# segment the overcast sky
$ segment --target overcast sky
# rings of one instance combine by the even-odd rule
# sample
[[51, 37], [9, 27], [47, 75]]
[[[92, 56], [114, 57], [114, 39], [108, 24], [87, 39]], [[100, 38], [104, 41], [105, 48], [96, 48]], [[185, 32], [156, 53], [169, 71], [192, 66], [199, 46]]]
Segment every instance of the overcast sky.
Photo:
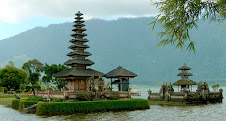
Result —
[[73, 21], [74, 15], [77, 11], [81, 11], [84, 15], [85, 19], [95, 18], [99, 18], [111, 20], [112, 19], [116, 19], [120, 17], [133, 17], [152, 16], [156, 15], [157, 11], [155, 7], [150, 5], [150, 0], [0, 0], [0, 40], [9, 37], [37, 26], [46, 26], [50, 24], [61, 23], [66, 22]]

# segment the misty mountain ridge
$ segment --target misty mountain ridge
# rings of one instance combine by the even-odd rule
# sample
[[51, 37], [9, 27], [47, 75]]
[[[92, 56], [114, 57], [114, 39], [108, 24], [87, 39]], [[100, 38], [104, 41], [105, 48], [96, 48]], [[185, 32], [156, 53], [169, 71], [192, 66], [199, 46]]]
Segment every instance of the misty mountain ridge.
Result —
[[[100, 19], [96, 19], [86, 20], [85, 24], [86, 32], [89, 36], [85, 37], [90, 41], [87, 43], [90, 47], [87, 51], [93, 54], [88, 58], [96, 63], [90, 68], [93, 68], [104, 73], [121, 66], [139, 75], [130, 81], [133, 84], [137, 84], [158, 85], [163, 83], [161, 82], [169, 82], [173, 83], [181, 78], [176, 75], [181, 72], [177, 69], [185, 63], [192, 69], [188, 71], [194, 75], [190, 79], [197, 82], [206, 80], [210, 83], [220, 83], [225, 84], [226, 76], [224, 73], [226, 70], [226, 47], [225, 49], [226, 41], [225, 42], [226, 34], [226, 23], [216, 23], [214, 22], [210, 23], [206, 21], [199, 22], [199, 30], [192, 30], [190, 35], [192, 40], [196, 41], [196, 52], [195, 54], [169, 46], [161, 47], [156, 47], [160, 40], [157, 36], [156, 32], [162, 31], [159, 25], [155, 26], [155, 31], [152, 31], [152, 25], [147, 25], [154, 19], [146, 17], [141, 18], [123, 18], [116, 20], [108, 21]], [[38, 59], [41, 63], [56, 64], [62, 64], [71, 58], [66, 56], [70, 51], [68, 47], [72, 44], [68, 41], [72, 39], [71, 35], [74, 23], [69, 23], [55, 24], [44, 27], [37, 27], [9, 38], [0, 41], [0, 66], [3, 67], [7, 64], [8, 60], [12, 60], [17, 67], [21, 67], [23, 63], [30, 59]]]

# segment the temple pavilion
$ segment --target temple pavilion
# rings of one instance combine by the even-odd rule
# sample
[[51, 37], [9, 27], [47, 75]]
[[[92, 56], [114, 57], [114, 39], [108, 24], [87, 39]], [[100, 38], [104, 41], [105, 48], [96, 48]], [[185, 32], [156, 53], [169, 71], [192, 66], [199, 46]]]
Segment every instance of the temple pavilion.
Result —
[[188, 80], [188, 76], [192, 76], [192, 74], [187, 71], [191, 69], [191, 68], [187, 66], [186, 65], [185, 63], [183, 66], [178, 69], [179, 70], [183, 71], [176, 76], [181, 76], [181, 79], [174, 83], [173, 84], [173, 85], [177, 85], [178, 87], [178, 92], [179, 90], [179, 86], [181, 86], [181, 90], [189, 89], [190, 90], [189, 86], [191, 86], [191, 92], [192, 90], [192, 85], [197, 85], [197, 83], [189, 79]]
[[109, 72], [105, 75], [106, 78], [110, 78], [111, 80], [111, 90], [112, 88], [112, 84], [114, 84], [118, 85], [118, 91], [128, 91], [129, 85], [129, 79], [132, 78], [136, 77], [137, 75], [134, 73], [121, 67], [120, 65], [119, 67], [118, 67], [115, 69]]
[[76, 15], [74, 23], [74, 29], [71, 31], [75, 32], [71, 35], [73, 38], [73, 39], [69, 41], [73, 44], [68, 48], [72, 50], [73, 51], [69, 53], [66, 55], [72, 58], [63, 64], [72, 67], [69, 69], [67, 69], [63, 71], [59, 72], [53, 75], [58, 79], [64, 79], [66, 82], [66, 86], [69, 90], [69, 92], [77, 91], [80, 90], [84, 90], [84, 91], [88, 89], [87, 79], [93, 76], [96, 78], [100, 76], [103, 76], [104, 74], [95, 70], [86, 67], [89, 66], [90, 66], [94, 64], [94, 62], [88, 59], [85, 59], [90, 56], [92, 54], [86, 51], [85, 50], [90, 47], [89, 46], [84, 44], [89, 41], [83, 37], [87, 36], [87, 34], [83, 33], [87, 30], [86, 29], [82, 27], [86, 26], [84, 25], [83, 17], [80, 16], [84, 15], [78, 11], [79, 12], [74, 15]]

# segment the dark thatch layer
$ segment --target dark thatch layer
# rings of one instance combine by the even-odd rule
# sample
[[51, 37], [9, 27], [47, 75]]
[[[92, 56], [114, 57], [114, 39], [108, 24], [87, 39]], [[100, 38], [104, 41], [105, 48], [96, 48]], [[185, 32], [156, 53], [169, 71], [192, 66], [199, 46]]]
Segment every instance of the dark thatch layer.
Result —
[[80, 45], [74, 44], [76, 45], [72, 45], [69, 47], [67, 48], [71, 49], [76, 48], [74, 49], [79, 48], [89, 48], [89, 46], [87, 45]]
[[186, 72], [181, 72], [183, 73], [180, 73], [176, 76], [194, 76], [190, 73]]
[[76, 17], [73, 19], [83, 19], [83, 17]]
[[197, 83], [189, 79], [183, 79], [179, 80], [176, 82], [172, 84], [174, 85], [197, 85]]
[[71, 31], [86, 31], [86, 29], [84, 28], [76, 28]]
[[67, 65], [78, 64], [90, 65], [94, 64], [94, 62], [88, 59], [83, 60], [75, 59], [71, 59], [73, 60], [69, 60], [63, 64]]
[[89, 69], [80, 69], [73, 68], [65, 70], [64, 70], [60, 72], [54, 74], [54, 77], [58, 78], [71, 77], [86, 77], [97, 76], [101, 76], [105, 75], [101, 72], [95, 71], [97, 70]]
[[76, 52], [71, 52], [67, 54], [67, 56], [80, 55], [84, 56], [88, 56], [93, 55], [91, 53], [87, 52], [82, 52], [74, 51]]
[[81, 36], [87, 36], [87, 34], [83, 33], [75, 33], [70, 35], [73, 37], [78, 35]]
[[84, 43], [89, 41], [86, 39], [82, 39], [76, 38], [69, 41], [73, 43], [78, 42], [84, 42]]
[[82, 16], [83, 15], [79, 10], [78, 13], [74, 14], [77, 16]]
[[109, 72], [105, 75], [106, 78], [110, 78], [125, 77], [134, 77], [138, 76], [134, 73], [125, 69], [120, 66], [118, 68], [113, 70]]
[[86, 25], [79, 23], [78, 23], [72, 26], [77, 27], [82, 27]]
[[190, 70], [191, 68], [187, 66], [186, 65], [185, 63], [183, 66], [178, 69], [179, 70]]

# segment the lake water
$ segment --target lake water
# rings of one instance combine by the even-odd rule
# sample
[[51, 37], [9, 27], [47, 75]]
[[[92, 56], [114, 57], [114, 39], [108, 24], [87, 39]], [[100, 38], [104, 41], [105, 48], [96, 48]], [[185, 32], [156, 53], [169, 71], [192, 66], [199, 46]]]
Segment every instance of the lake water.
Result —
[[[103, 112], [84, 114], [65, 115], [48, 117], [41, 116], [37, 116], [34, 114], [23, 114], [16, 110], [14, 110], [5, 106], [1, 105], [0, 106], [0, 121], [47, 121], [60, 121], [65, 120], [72, 121], [70, 120], [81, 121], [115, 121], [169, 121], [222, 121], [226, 121], [226, 98], [225, 100], [224, 98], [223, 103], [217, 104], [213, 104], [194, 106], [164, 106], [152, 105], [151, 104], [150, 109], [142, 110], [131, 111], [109, 112]], [[146, 89], [138, 89], [138, 91], [140, 91], [142, 95], [142, 96], [138, 98], [142, 98], [146, 99], [147, 97], [147, 92], [148, 88], [144, 88]], [[158, 92], [159, 88], [154, 87], [156, 88], [152, 88], [150, 89], [154, 92]], [[224, 93], [224, 97], [226, 97], [226, 93]], [[226, 88], [222, 88], [225, 90], [226, 92]]]

